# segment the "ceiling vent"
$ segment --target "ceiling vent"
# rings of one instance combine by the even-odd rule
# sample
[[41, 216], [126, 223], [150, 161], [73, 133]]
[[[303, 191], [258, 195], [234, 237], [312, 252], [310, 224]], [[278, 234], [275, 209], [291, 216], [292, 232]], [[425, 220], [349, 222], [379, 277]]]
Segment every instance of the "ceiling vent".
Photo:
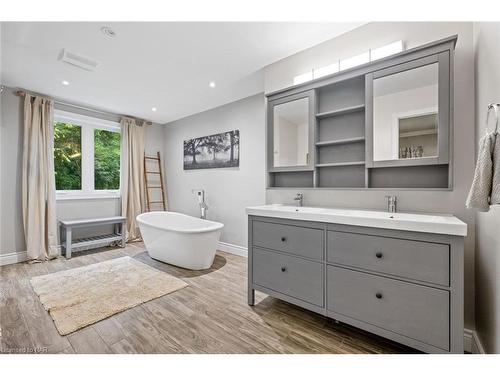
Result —
[[93, 71], [100, 63], [92, 59], [70, 51], [66, 49], [63, 49], [62, 54], [59, 60], [72, 65], [83, 69], [89, 71]]

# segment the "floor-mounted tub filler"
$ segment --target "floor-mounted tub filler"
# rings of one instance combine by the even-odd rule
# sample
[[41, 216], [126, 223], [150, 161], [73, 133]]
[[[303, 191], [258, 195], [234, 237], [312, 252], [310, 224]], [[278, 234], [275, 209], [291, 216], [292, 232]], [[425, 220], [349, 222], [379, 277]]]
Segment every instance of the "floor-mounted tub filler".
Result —
[[154, 259], [177, 266], [189, 269], [198, 270], [207, 269], [212, 265], [222, 229], [225, 226], [221, 223], [201, 219], [175, 212], [149, 212], [138, 215], [137, 218], [144, 243], [149, 255]]

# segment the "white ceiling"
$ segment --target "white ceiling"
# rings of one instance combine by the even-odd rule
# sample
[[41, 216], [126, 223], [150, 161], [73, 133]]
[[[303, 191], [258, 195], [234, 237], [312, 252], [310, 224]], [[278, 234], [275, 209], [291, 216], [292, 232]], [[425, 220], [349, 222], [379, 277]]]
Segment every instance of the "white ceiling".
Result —
[[[125, 22], [121, 23], [82, 22], [8, 23], [3, 22], [1, 33], [1, 80], [6, 86], [19, 87], [53, 96], [57, 98], [117, 113], [140, 117], [163, 123], [171, 121], [255, 94], [263, 91], [263, 67], [278, 60], [358, 27], [362, 23], [202, 23], [198, 22], [156, 23]], [[101, 62], [96, 71], [89, 72], [61, 62], [58, 58], [63, 48]], [[111, 27], [118, 35], [114, 38], [105, 37], [100, 30], [105, 25]], [[70, 86], [62, 86], [61, 80], [69, 80]], [[211, 80], [217, 83], [213, 89], [208, 85]], [[158, 112], [152, 112], [151, 107], [156, 107]]]

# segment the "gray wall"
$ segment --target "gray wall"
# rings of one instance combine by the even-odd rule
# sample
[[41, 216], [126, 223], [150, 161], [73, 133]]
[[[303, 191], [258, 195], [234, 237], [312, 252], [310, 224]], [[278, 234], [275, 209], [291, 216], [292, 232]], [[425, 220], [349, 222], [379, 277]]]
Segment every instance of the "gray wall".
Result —
[[[23, 124], [22, 105], [22, 99], [14, 95], [14, 90], [7, 87], [1, 95], [0, 158], [0, 254], [5, 254], [25, 251], [24, 234], [22, 220], [21, 191], [22, 143]], [[120, 214], [121, 208], [119, 199], [75, 199], [73, 200], [58, 200], [56, 208], [59, 219], [98, 217], [110, 216]], [[163, 126], [155, 124], [147, 127], [146, 152], [151, 153], [163, 150]], [[87, 115], [91, 115], [116, 122], [119, 116], [113, 115], [97, 114], [91, 111], [77, 110], [71, 107], [57, 105], [58, 108]], [[108, 232], [112, 227], [105, 227], [91, 230], [81, 230], [75, 234], [75, 237], [94, 235]]]
[[[199, 215], [197, 200], [191, 189], [205, 188], [208, 207], [208, 219], [221, 222], [225, 225], [221, 238], [223, 242], [246, 247], [247, 236], [245, 206], [265, 204], [265, 130], [264, 97], [260, 94], [167, 124], [165, 131], [166, 178], [168, 185], [168, 196], [171, 210], [195, 216]], [[227, 131], [240, 129], [240, 168], [227, 168], [183, 171], [183, 140]]]
[[[496, 205], [487, 213], [477, 213], [476, 220], [476, 327], [480, 338], [487, 352], [492, 353], [500, 353], [500, 234], [500, 206]], [[485, 134], [486, 109], [488, 104], [492, 102], [500, 103], [500, 23], [475, 23], [474, 27], [476, 90], [476, 141]], [[495, 126], [490, 118], [490, 127]]]
[[4, 254], [14, 252], [20, 252], [25, 250], [21, 203], [21, 175], [20, 171], [22, 166], [22, 109], [21, 100], [9, 89], [5, 89], [1, 95], [0, 154], [0, 254]]
[[[458, 33], [458, 41], [455, 54], [455, 67], [454, 71], [455, 91], [454, 104], [455, 108], [454, 165], [454, 187], [452, 191], [393, 191], [398, 197], [399, 210], [412, 211], [452, 213], [468, 224], [468, 235], [466, 239], [465, 270], [465, 323], [467, 327], [474, 328], [474, 271], [475, 213], [465, 209], [465, 201], [472, 179], [474, 164], [474, 63], [472, 23], [371, 23], [273, 64], [265, 69], [265, 88], [270, 91], [278, 89], [293, 82], [293, 76], [304, 72], [311, 68], [330, 64], [334, 58], [348, 57], [364, 51], [372, 47], [377, 47], [399, 39], [404, 40], [409, 48]], [[347, 190], [322, 190], [318, 191], [304, 190], [304, 205], [355, 207], [360, 208], [385, 209], [385, 196], [390, 189], [365, 191]], [[291, 203], [298, 189], [282, 190], [267, 190], [266, 199], [268, 203]]]

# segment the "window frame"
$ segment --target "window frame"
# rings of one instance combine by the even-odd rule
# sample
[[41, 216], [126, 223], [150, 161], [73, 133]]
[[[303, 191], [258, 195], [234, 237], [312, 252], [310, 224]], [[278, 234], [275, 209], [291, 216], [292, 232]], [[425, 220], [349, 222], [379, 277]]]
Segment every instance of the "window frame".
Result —
[[[63, 122], [75, 125], [81, 127], [81, 151], [82, 155], [81, 190], [56, 190], [56, 200], [81, 199], [112, 198], [116, 199], [121, 197], [122, 167], [122, 137], [121, 126], [119, 122], [111, 121], [60, 110], [55, 109], [54, 112], [54, 117], [53, 121], [54, 127], [57, 122]], [[94, 165], [95, 160], [94, 137], [94, 130], [97, 129], [120, 133], [120, 187], [115, 190], [95, 190], [95, 184]]]

